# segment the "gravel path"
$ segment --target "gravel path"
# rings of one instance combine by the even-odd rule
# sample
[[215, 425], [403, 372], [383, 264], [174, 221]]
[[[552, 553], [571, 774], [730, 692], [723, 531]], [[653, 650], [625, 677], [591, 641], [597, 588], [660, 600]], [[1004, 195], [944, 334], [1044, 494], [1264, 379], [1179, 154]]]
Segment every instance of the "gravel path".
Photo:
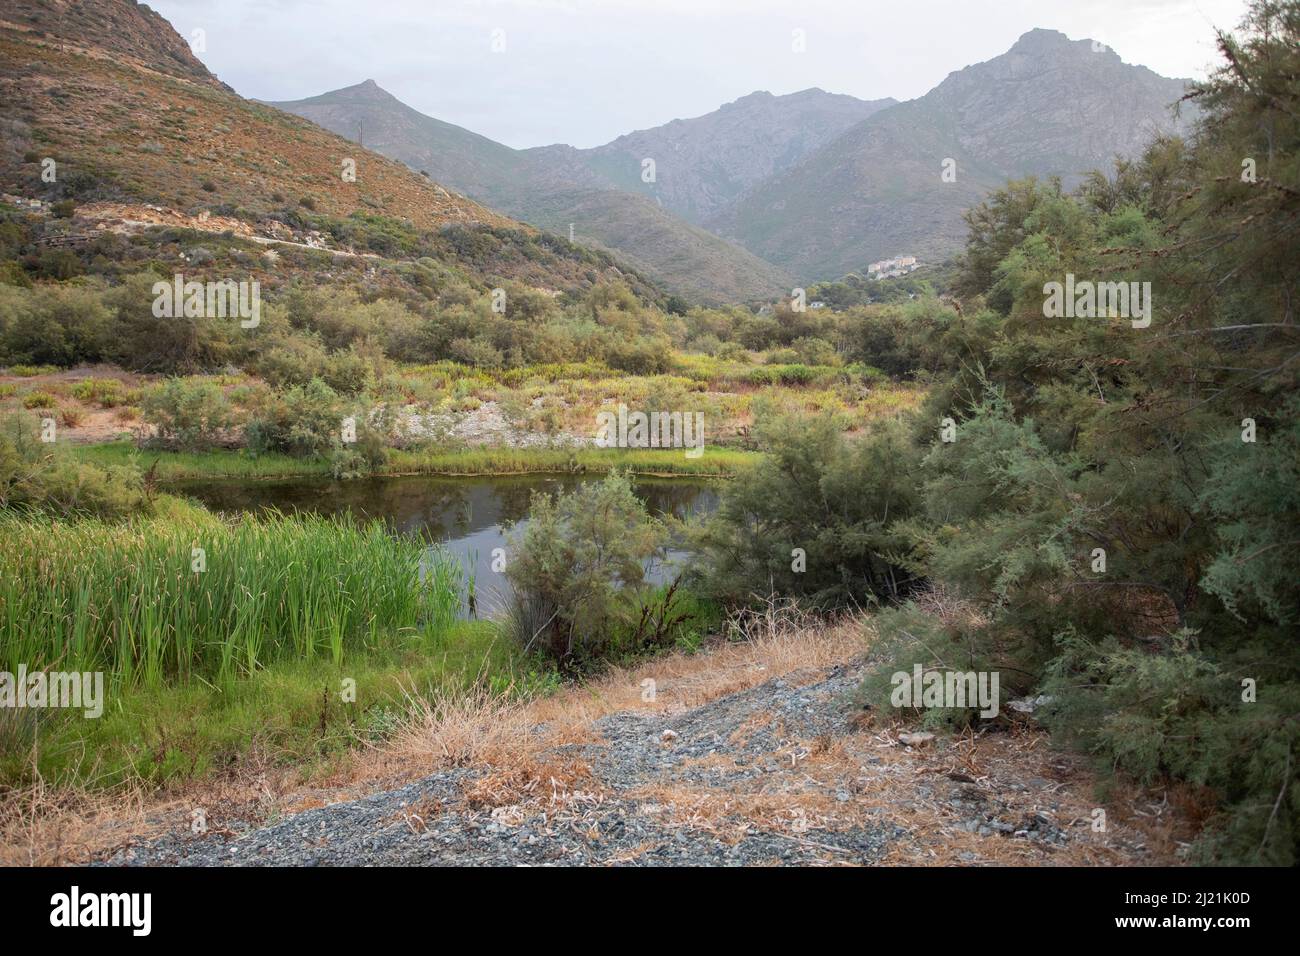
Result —
[[903, 846], [917, 846], [920, 819], [934, 820], [943, 840], [976, 841], [954, 861], [986, 862], [978, 841], [1013, 841], [1034, 861], [1066, 846], [1083, 826], [1068, 832], [1055, 782], [1046, 780], [1002, 781], [952, 772], [954, 752], [941, 740], [918, 751], [862, 729], [861, 712], [851, 699], [861, 674], [852, 666], [838, 666], [801, 679], [775, 679], [679, 713], [619, 712], [595, 721], [593, 742], [546, 750], [541, 769], [463, 768], [441, 771], [400, 789], [313, 809], [241, 830], [195, 835], [186, 830], [115, 852], [108, 865], [658, 865], [875, 864]]

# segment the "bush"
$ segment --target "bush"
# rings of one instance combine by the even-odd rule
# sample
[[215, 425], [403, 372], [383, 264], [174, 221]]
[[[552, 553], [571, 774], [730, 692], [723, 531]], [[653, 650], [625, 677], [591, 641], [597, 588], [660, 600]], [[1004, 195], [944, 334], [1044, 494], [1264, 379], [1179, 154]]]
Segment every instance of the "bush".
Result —
[[306, 384], [314, 378], [320, 378], [326, 365], [325, 352], [314, 338], [297, 338], [285, 339], [267, 350], [253, 365], [253, 370], [270, 385], [279, 388]]
[[7, 293], [13, 300], [4, 311], [9, 312], [8, 320], [0, 319], [0, 346], [5, 360], [17, 366], [40, 365], [63, 367], [100, 360], [109, 332], [112, 314], [102, 301], [101, 291], [95, 287], [66, 286], [41, 284], [30, 290], [12, 290]]
[[102, 517], [116, 517], [146, 510], [149, 506], [139, 470], [132, 466], [101, 467], [75, 460], [66, 445], [41, 442], [38, 424], [28, 416], [0, 415], [0, 509], [32, 509], [59, 515], [90, 514]]
[[241, 329], [236, 318], [156, 317], [153, 313], [154, 294], [153, 287], [160, 277], [152, 273], [139, 273], [125, 278], [121, 284], [104, 293], [104, 302], [115, 315], [112, 331], [103, 348], [104, 357], [127, 369], [168, 374], [191, 374], [221, 367], [228, 363], [232, 355], [232, 343], [237, 336], [246, 336], [251, 331]]
[[375, 365], [382, 360], [382, 353], [367, 355], [365, 350], [355, 344], [347, 349], [334, 352], [326, 358], [320, 377], [337, 392], [344, 395], [355, 395], [372, 388], [376, 378]]
[[317, 378], [304, 385], [296, 386], [283, 393], [269, 395], [253, 412], [246, 429], [246, 440], [249, 448], [256, 452], [275, 451], [302, 457], [319, 456], [332, 452], [340, 437], [344, 415], [339, 395], [323, 381]]
[[767, 453], [760, 463], [725, 486], [716, 514], [699, 530], [700, 564], [708, 591], [728, 604], [742, 604], [775, 593], [804, 597], [814, 606], [860, 605], [905, 596], [914, 578], [901, 564], [910, 540], [897, 527], [919, 507], [914, 471], [920, 458], [901, 425], [885, 422], [860, 441], [848, 442], [832, 415], [769, 417], [758, 424], [759, 447]]
[[145, 392], [141, 402], [141, 410], [144, 420], [157, 427], [156, 442], [170, 448], [193, 450], [209, 448], [222, 439], [223, 432], [232, 425], [231, 408], [221, 388], [212, 382], [173, 378]]
[[45, 409], [54, 408], [57, 403], [56, 397], [48, 392], [39, 391], [35, 391], [27, 394], [23, 397], [22, 402], [23, 407], [28, 410], [37, 409]]
[[[537, 651], [567, 668], [585, 668], [619, 650], [635, 650], [629, 646], [619, 647], [619, 635], [632, 634], [629, 643], [646, 641], [646, 630], [637, 627], [641, 615], [645, 586], [645, 562], [662, 549], [668, 531], [662, 522], [647, 515], [643, 503], [634, 495], [628, 477], [614, 473], [601, 482], [584, 484], [571, 493], [533, 496], [527, 523], [508, 530], [508, 561], [506, 575], [513, 589], [506, 628], [525, 652]], [[660, 621], [671, 622], [671, 606], [661, 611]]]
[[1058, 637], [1062, 655], [1053, 662], [1043, 688], [1053, 701], [1043, 718], [1060, 740], [1096, 755], [1099, 765], [1120, 771], [1149, 786], [1171, 777], [1214, 790], [1233, 811], [1221, 818], [1222, 831], [1212, 833], [1196, 850], [1201, 862], [1211, 862], [1221, 854], [1249, 858], [1256, 864], [1293, 865], [1295, 847], [1300, 841], [1300, 803], [1293, 795], [1297, 785], [1292, 755], [1300, 748], [1300, 725], [1293, 716], [1300, 711], [1300, 682], [1271, 682], [1269, 691], [1247, 701], [1238, 676], [1203, 654], [1194, 631], [1176, 633], [1165, 653], [1156, 655], [1110, 637], [1091, 642], [1069, 628]]
[[363, 408], [354, 409], [351, 416], [354, 432], [354, 441], [342, 442], [341, 436], [336, 438], [331, 458], [331, 472], [336, 479], [349, 479], [374, 474], [384, 466], [389, 456], [389, 443], [393, 428], [392, 416], [387, 407], [367, 414]]
[[81, 402], [98, 404], [101, 408], [112, 408], [126, 403], [125, 389], [120, 381], [115, 379], [107, 379], [87, 378], [75, 384], [72, 389], [72, 396]]

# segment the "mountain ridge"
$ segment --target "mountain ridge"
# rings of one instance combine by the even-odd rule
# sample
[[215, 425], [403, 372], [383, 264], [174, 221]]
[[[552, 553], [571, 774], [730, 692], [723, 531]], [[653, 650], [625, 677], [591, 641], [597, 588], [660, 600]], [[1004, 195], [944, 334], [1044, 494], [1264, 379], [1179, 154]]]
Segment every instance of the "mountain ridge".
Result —
[[[1181, 98], [1187, 80], [1165, 78], [1144, 67], [1124, 63], [1114, 51], [1086, 39], [1074, 41], [1056, 30], [1028, 30], [1005, 54], [951, 73], [925, 96], [889, 107], [862, 121], [791, 168], [771, 178], [706, 222], [707, 226], [807, 280], [830, 279], [864, 269], [871, 260], [904, 253], [939, 260], [958, 251], [966, 233], [961, 213], [1009, 178], [1059, 176], [1068, 188], [1093, 168], [1108, 168], [1116, 155], [1136, 155], [1156, 134], [1181, 132], [1188, 124], [1167, 115], [1167, 107]], [[956, 161], [956, 181], [942, 180], [944, 161]]]
[[650, 195], [621, 187], [615, 178], [588, 162], [587, 151], [561, 144], [518, 151], [466, 129], [420, 113], [372, 81], [365, 81], [297, 101], [267, 101], [267, 105], [301, 116], [342, 135], [364, 135], [366, 145], [503, 212], [541, 228], [567, 236], [572, 223], [573, 238], [620, 256], [669, 288], [708, 303], [770, 299], [788, 292], [794, 281], [786, 271], [763, 260], [742, 247], [682, 218]]
[[[128, 0], [82, 0], [74, 5], [15, 0], [0, 26], [0, 189], [27, 202], [52, 203], [69, 198], [78, 207], [157, 211], [163, 223], [230, 222], [231, 234], [266, 238], [333, 228], [333, 249], [348, 252], [354, 235], [367, 253], [382, 252], [397, 261], [414, 253], [413, 231], [424, 233], [420, 254], [442, 256], [478, 285], [490, 288], [507, 279], [550, 290], [579, 292], [600, 281], [626, 280], [637, 293], [656, 300], [664, 296], [629, 265], [623, 269], [605, 255], [555, 240], [373, 151], [369, 151], [306, 120], [239, 96], [188, 54], [189, 47], [164, 18]], [[64, 43], [58, 37], [74, 25], [83, 32]], [[46, 158], [55, 162], [53, 178], [43, 176]]]

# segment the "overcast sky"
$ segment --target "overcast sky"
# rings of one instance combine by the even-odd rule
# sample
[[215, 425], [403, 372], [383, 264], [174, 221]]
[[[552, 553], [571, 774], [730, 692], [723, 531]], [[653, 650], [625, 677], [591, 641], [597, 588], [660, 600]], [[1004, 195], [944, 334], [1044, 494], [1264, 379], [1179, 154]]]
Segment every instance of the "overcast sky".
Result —
[[[299, 99], [371, 78], [415, 109], [518, 148], [562, 142], [584, 147], [598, 145], [624, 133], [707, 112], [757, 89], [779, 94], [815, 87], [868, 99], [892, 96], [901, 100], [922, 95], [954, 70], [1002, 54], [1027, 30], [1038, 26], [1107, 42], [1126, 62], [1143, 64], [1166, 76], [1202, 76], [1214, 59], [1213, 28], [1237, 26], [1246, 0], [699, 0], [147, 0], [188, 40], [197, 27], [203, 29], [206, 49], [196, 53], [213, 72], [245, 97], [273, 100]], [[795, 52], [795, 30], [803, 31], [805, 52]]]

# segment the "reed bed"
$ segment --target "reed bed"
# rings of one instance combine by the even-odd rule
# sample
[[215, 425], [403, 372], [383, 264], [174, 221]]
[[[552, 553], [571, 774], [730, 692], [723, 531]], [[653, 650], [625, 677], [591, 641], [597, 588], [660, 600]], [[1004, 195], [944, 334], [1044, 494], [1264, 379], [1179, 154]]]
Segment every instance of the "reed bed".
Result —
[[[710, 446], [700, 458], [686, 458], [681, 449], [527, 448], [491, 447], [458, 449], [393, 450], [376, 475], [443, 475], [456, 476], [518, 474], [607, 473], [618, 469], [640, 475], [730, 477], [759, 458], [755, 452]], [[73, 452], [82, 460], [102, 465], [136, 464], [143, 469], [153, 467], [155, 476], [160, 481], [214, 478], [256, 478], [329, 477], [332, 473], [332, 463], [327, 457], [299, 458], [275, 454], [250, 455], [227, 449], [215, 449], [205, 452], [139, 451], [127, 441], [77, 447]]]
[[455, 559], [411, 537], [397, 537], [380, 522], [360, 523], [348, 517], [291, 516], [275, 513], [226, 520], [176, 501], [165, 500], [160, 514], [116, 523], [90, 519], [60, 521], [37, 515], [0, 514], [0, 666], [13, 673], [21, 663], [29, 670], [103, 671], [111, 684], [154, 686], [170, 681], [226, 684], [274, 662], [325, 657], [339, 664], [350, 649], [368, 648], [399, 633], [432, 640], [453, 624], [459, 607], [462, 571]]

